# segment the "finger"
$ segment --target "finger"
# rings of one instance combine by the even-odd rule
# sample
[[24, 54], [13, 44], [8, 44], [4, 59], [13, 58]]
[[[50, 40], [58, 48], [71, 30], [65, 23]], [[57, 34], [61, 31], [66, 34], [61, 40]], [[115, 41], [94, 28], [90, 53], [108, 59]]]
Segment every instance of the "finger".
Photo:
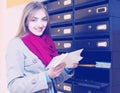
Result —
[[60, 66], [54, 69], [54, 71], [58, 73], [60, 73], [64, 70], [64, 66]]
[[78, 67], [78, 63], [74, 63], [73, 65], [73, 69], [74, 68]]
[[65, 66], [66, 65], [65, 62], [63, 62], [58, 65], [56, 66]]
[[64, 68], [66, 64], [64, 63], [62, 63], [58, 65], [55, 67], [55, 70], [59, 69], [63, 69]]

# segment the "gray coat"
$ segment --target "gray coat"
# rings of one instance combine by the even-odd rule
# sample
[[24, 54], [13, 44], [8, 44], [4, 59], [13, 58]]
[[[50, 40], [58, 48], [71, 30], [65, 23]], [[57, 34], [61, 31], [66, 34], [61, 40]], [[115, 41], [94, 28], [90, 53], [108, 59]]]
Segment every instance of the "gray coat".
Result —
[[[52, 82], [47, 82], [46, 75], [46, 68], [45, 66], [38, 57], [29, 50], [25, 45], [20, 38], [16, 38], [10, 41], [12, 42], [9, 43], [6, 55], [7, 69], [8, 88], [9, 89], [11, 93], [34, 93], [38, 91], [40, 92], [38, 93], [54, 93], [53, 89], [53, 85]], [[74, 74], [69, 74], [64, 71], [60, 76], [55, 79], [54, 78], [54, 82], [56, 82], [56, 84], [62, 83], [63, 82], [72, 76]]]

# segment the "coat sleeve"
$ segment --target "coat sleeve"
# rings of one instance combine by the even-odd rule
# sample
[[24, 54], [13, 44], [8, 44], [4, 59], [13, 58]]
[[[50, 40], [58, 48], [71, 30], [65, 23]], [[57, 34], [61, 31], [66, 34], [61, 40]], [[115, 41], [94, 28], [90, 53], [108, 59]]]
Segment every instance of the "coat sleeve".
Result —
[[18, 42], [17, 40], [13, 40], [9, 45], [7, 50], [6, 55], [7, 71], [7, 75], [8, 85], [8, 89], [9, 89], [11, 93], [32, 93], [36, 91], [43, 90], [48, 88], [48, 84], [47, 84], [45, 72], [42, 72], [38, 74], [31, 74], [28, 76], [24, 75], [24, 56], [22, 52], [18, 50], [20, 50], [20, 45], [19, 47]]
[[54, 79], [57, 85], [58, 84], [63, 83], [65, 81], [70, 78], [74, 75], [74, 70], [70, 73], [68, 73], [64, 70], [60, 75], [60, 76]]

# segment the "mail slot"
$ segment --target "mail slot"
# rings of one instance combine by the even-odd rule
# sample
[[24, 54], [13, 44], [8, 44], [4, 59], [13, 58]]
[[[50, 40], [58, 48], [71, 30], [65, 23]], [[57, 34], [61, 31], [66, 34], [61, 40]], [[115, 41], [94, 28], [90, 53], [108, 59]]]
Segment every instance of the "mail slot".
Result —
[[75, 25], [74, 30], [76, 35], [90, 35], [97, 34], [98, 35], [109, 34], [109, 22], [107, 21], [103, 21], [101, 22], [96, 22], [92, 23], [80, 24]]
[[100, 17], [98, 18], [103, 17], [107, 15], [108, 15], [108, 4], [102, 4], [104, 5], [100, 5], [92, 7], [81, 9], [76, 10], [75, 13], [75, 19], [83, 19], [87, 18], [88, 19], [92, 18], [96, 18]]
[[108, 0], [75, 0], [75, 5], [79, 4], [83, 4], [88, 3], [86, 4], [91, 3], [95, 3], [107, 1]]
[[58, 1], [50, 2], [48, 4], [48, 11], [58, 10], [59, 9], [63, 8], [72, 7], [72, 0], [56, 0]]
[[61, 22], [73, 21], [72, 20], [72, 12], [64, 12], [66, 13], [62, 13], [51, 15], [50, 16], [50, 24]]
[[65, 93], [63, 92], [59, 90], [58, 89], [57, 93]]
[[64, 91], [64, 93], [67, 92], [68, 93], [72, 93], [72, 84], [68, 83], [65, 82], [65, 83], [58, 84], [57, 86], [58, 90]]
[[63, 36], [61, 37], [68, 35], [66, 36], [71, 35], [72, 35], [72, 26], [66, 26], [64, 27], [60, 27], [50, 28], [50, 32], [52, 37], [57, 36]]
[[59, 52], [67, 52], [72, 51], [73, 47], [73, 41], [71, 40], [62, 40], [60, 41], [54, 41], [56, 47]]
[[[74, 87], [74, 93], [81, 93], [79, 92], [84, 93], [110, 93], [109, 88], [109, 87], [102, 88], [100, 89], [96, 89], [87, 87], [79, 86], [79, 82], [77, 86], [77, 83]], [[93, 86], [95, 86], [94, 84]], [[83, 83], [83, 85], [84, 85], [84, 84]]]
[[110, 44], [109, 39], [105, 39], [107, 38], [103, 39], [89, 39], [79, 40], [75, 40], [75, 44], [73, 44], [77, 46], [75, 46], [76, 48], [77, 49], [84, 48], [85, 50], [96, 51], [101, 51], [110, 50]]

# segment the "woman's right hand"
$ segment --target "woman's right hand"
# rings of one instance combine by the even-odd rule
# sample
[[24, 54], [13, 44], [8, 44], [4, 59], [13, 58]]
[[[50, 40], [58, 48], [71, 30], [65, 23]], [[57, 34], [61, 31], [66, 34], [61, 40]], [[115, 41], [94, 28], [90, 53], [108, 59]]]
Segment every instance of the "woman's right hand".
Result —
[[58, 77], [63, 71], [66, 65], [65, 63], [62, 63], [60, 64], [55, 67], [51, 68], [48, 70], [47, 71], [48, 76], [53, 79], [54, 78]]

